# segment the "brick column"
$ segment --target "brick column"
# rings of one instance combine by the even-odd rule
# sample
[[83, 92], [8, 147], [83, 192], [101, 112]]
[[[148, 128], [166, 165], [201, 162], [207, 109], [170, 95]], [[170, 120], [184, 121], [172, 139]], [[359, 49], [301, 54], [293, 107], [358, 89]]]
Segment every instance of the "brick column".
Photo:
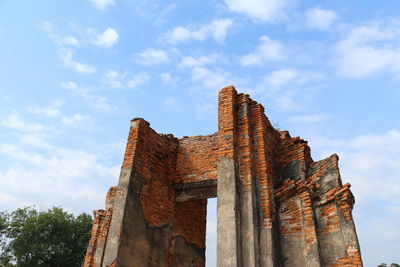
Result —
[[238, 177], [237, 168], [235, 161], [235, 141], [236, 137], [235, 128], [236, 119], [235, 114], [235, 106], [237, 93], [233, 86], [222, 89], [219, 94], [218, 119], [218, 132], [219, 154], [219, 161], [217, 170], [218, 180], [217, 193], [218, 197], [217, 202], [217, 267], [233, 267], [240, 266], [240, 247], [239, 232], [240, 234], [239, 224], [237, 182]]

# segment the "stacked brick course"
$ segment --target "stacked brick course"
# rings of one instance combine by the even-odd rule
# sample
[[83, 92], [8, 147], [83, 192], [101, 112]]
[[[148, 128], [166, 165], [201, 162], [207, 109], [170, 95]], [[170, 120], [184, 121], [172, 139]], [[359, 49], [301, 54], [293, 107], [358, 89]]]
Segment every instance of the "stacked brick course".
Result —
[[219, 96], [218, 118], [218, 132], [212, 135], [187, 137], [178, 139], [170, 135], [156, 133], [144, 119], [132, 120], [118, 186], [110, 189], [106, 199], [106, 209], [93, 212], [95, 217], [91, 236], [83, 267], [112, 266], [205, 266], [205, 246], [207, 197], [219, 196], [218, 229], [218, 262], [220, 266], [362, 266], [359, 246], [351, 212], [355, 201], [348, 184], [342, 185], [338, 167], [338, 157], [334, 155], [322, 161], [314, 162], [307, 142], [297, 137], [292, 138], [288, 132], [275, 130], [265, 115], [263, 106], [244, 94], [239, 94], [232, 86], [221, 89]]

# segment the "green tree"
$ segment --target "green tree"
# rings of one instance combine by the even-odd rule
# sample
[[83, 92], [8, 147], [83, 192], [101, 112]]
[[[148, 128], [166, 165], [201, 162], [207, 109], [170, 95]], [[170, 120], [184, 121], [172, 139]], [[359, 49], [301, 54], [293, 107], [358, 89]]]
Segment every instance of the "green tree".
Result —
[[396, 263], [391, 263], [390, 266], [389, 266], [385, 263], [380, 264], [378, 267], [400, 267], [400, 265]]
[[34, 266], [41, 267], [77, 267], [81, 266], [83, 258], [90, 235], [92, 223], [92, 219], [90, 215], [84, 213], [76, 217], [66, 212], [61, 208], [55, 207], [47, 211], [39, 211], [30, 207], [28, 208], [18, 209], [8, 215], [6, 222], [5, 232], [4, 236], [9, 240], [3, 248], [3, 253], [2, 257], [4, 262], [2, 266], [13, 266], [9, 264], [15, 263], [19, 267], [30, 267]]
[[12, 263], [12, 257], [10, 252], [10, 248], [7, 245], [7, 240], [6, 233], [8, 224], [9, 214], [5, 212], [0, 212], [0, 266], [3, 267], [11, 267], [15, 265], [13, 264]]

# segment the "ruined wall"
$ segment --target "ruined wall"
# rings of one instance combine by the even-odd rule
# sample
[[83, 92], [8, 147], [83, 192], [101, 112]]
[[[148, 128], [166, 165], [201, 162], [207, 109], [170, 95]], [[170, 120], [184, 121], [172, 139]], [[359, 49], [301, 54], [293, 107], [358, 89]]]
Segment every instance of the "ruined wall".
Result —
[[186, 183], [217, 179], [218, 148], [217, 139], [217, 134], [202, 136], [185, 137], [179, 140], [178, 152], [177, 157], [176, 178], [175, 183]]
[[95, 211], [95, 220], [84, 264], [85, 267], [104, 266], [205, 266], [205, 247], [207, 198], [218, 196], [217, 261], [219, 267], [244, 266], [272, 266], [283, 267], [306, 266], [363, 266], [352, 214], [354, 200], [349, 184], [342, 184], [338, 166], [338, 158], [335, 154], [324, 160], [314, 162], [307, 142], [298, 137], [292, 138], [287, 131], [276, 131], [264, 113], [264, 107], [245, 94], [240, 94], [231, 86], [222, 89], [219, 94], [218, 115], [218, 132], [212, 135], [185, 137], [179, 140], [171, 135], [157, 134], [144, 119], [132, 120], [118, 186], [111, 189], [107, 196], [106, 210]]
[[94, 219], [91, 233], [91, 237], [88, 246], [86, 254], [84, 260], [83, 266], [92, 266], [94, 267], [101, 266], [104, 251], [107, 239], [109, 227], [111, 220], [114, 202], [117, 191], [117, 187], [113, 185], [109, 190], [107, 194], [105, 204], [107, 210], [98, 210], [94, 211]]

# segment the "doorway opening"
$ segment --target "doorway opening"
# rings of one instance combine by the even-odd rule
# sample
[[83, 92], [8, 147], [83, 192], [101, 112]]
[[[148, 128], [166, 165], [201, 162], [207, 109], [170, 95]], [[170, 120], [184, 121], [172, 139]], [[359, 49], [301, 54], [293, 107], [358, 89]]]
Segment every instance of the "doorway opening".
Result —
[[217, 199], [215, 196], [214, 198], [210, 198], [208, 199], [207, 208], [207, 215], [206, 236], [206, 267], [213, 267], [217, 266]]

